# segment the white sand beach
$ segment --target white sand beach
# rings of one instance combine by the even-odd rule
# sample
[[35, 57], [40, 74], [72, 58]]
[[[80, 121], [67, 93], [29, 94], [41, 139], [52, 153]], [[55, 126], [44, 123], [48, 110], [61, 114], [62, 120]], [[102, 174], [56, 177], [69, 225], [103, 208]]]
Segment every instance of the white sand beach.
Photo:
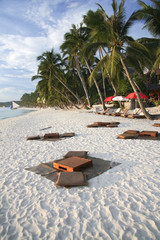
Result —
[[[117, 139], [116, 136], [129, 129], [136, 130], [152, 130], [160, 132], [160, 128], [153, 127], [152, 124], [159, 121], [152, 121], [145, 119], [131, 119], [101, 115], [80, 110], [70, 111], [48, 109], [44, 109], [21, 116], [0, 121], [0, 235], [0, 239], [7, 240], [32, 239], [37, 240], [41, 239], [70, 240], [96, 240], [108, 239], [117, 240], [151, 240], [160, 240], [160, 141], [146, 140]], [[119, 163], [121, 164], [88, 181], [88, 186], [74, 187], [69, 189], [62, 187], [57, 188], [53, 182], [32, 172], [26, 171], [25, 168], [34, 166], [40, 163], [54, 160], [62, 158], [67, 152], [72, 150], [77, 151], [88, 150], [88, 155]], [[74, 137], [55, 142], [43, 141], [26, 141], [27, 136], [49, 133], [50, 132], [76, 132]], [[87, 128], [86, 125], [91, 124], [96, 121], [120, 121], [118, 128]], [[51, 127], [52, 128], [41, 131], [39, 129]]]

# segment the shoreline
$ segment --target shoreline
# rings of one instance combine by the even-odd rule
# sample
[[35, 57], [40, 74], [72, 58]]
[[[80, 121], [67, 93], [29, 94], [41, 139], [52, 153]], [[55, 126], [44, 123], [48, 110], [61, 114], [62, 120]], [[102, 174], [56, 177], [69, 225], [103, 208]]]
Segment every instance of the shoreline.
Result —
[[3, 120], [12, 118], [20, 116], [22, 116], [29, 113], [29, 112], [36, 111], [39, 109], [31, 108], [20, 108], [12, 110], [9, 108], [2, 108], [4, 107], [0, 108], [0, 121]]
[[[0, 138], [1, 146], [0, 150], [1, 158], [1, 199], [0, 206], [1, 224], [0, 233], [1, 239], [13, 238], [18, 239], [106, 239], [158, 239], [160, 235], [160, 225], [159, 221], [160, 217], [159, 206], [160, 191], [159, 184], [160, 177], [159, 162], [159, 141], [145, 140], [125, 140], [117, 139], [116, 136], [129, 129], [160, 131], [160, 129], [152, 126], [154, 122], [146, 119], [130, 119], [119, 117], [100, 115], [84, 110], [55, 110], [46, 108], [39, 111], [33, 112], [10, 119], [0, 120]], [[34, 173], [24, 170], [25, 168], [34, 166], [43, 162], [47, 162], [61, 158], [69, 151], [88, 151], [88, 155], [100, 158], [121, 164], [90, 180], [88, 187], [74, 187], [70, 189], [55, 187], [54, 183]], [[75, 132], [75, 137], [55, 142], [26, 141], [27, 136], [49, 133], [50, 132]], [[89, 129], [85, 126], [96, 121], [119, 121], [120, 125], [116, 128], [109, 128]], [[52, 128], [41, 131], [40, 129], [48, 127]]]

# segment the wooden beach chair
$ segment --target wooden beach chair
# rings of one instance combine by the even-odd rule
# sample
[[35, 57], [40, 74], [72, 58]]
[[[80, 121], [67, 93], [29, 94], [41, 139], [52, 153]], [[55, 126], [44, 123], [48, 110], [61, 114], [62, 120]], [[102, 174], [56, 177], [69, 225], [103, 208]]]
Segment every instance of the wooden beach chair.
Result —
[[111, 115], [114, 116], [120, 116], [122, 112], [122, 110], [123, 109], [119, 108], [118, 109], [114, 111]]
[[104, 115], [108, 112], [110, 112], [108, 111], [112, 108], [107, 108], [107, 109], [99, 113], [99, 114]]
[[145, 118], [145, 117], [141, 109], [140, 108], [136, 108], [133, 112], [134, 113], [130, 114], [126, 117], [134, 119], [133, 118], [141, 119]]
[[110, 108], [109, 111], [106, 112], [105, 115], [110, 116], [117, 110], [114, 108]]
[[129, 109], [128, 108], [124, 109], [124, 111], [119, 115], [122, 117], [127, 117], [128, 113], [129, 113]]

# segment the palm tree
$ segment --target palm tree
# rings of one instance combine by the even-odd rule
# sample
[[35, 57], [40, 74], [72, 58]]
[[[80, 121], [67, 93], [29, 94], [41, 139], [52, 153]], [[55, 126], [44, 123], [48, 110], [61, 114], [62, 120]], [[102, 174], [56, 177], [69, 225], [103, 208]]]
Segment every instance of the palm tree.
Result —
[[86, 36], [86, 32], [83, 29], [82, 24], [78, 29], [73, 23], [72, 28], [69, 33], [68, 31], [64, 36], [65, 40], [63, 44], [61, 45], [61, 49], [65, 56], [66, 54], [70, 57], [68, 58], [73, 61], [79, 77], [81, 81], [86, 97], [88, 104], [89, 107], [91, 107], [90, 99], [89, 96], [86, 84], [82, 74], [80, 63], [78, 56], [79, 52], [83, 45], [86, 40], [87, 34]]
[[[149, 53], [145, 47], [145, 46], [138, 42], [134, 41], [135, 40], [131, 37], [127, 35], [129, 27], [133, 24], [133, 16], [132, 16], [126, 21], [125, 22], [124, 6], [125, 0], [122, 0], [119, 6], [118, 5], [116, 1], [117, 0], [112, 0], [113, 16], [109, 17], [104, 10], [100, 4], [99, 6], [101, 10], [101, 14], [105, 17], [106, 23], [110, 32], [107, 44], [107, 46], [110, 52], [110, 56], [106, 55], [100, 62], [96, 67], [94, 70], [95, 71], [105, 63], [105, 65], [110, 72], [112, 78], [116, 71], [116, 67], [121, 63], [121, 64], [126, 75], [133, 89], [136, 94], [139, 105], [144, 114], [146, 118], [150, 119], [154, 119], [160, 116], [153, 116], [149, 114], [146, 110], [142, 101], [139, 95], [139, 93], [135, 83], [134, 79], [132, 79], [129, 73], [127, 64], [126, 59], [128, 49], [130, 53], [130, 57], [135, 61], [135, 63], [140, 65], [140, 61], [141, 57], [146, 61], [149, 62]], [[89, 78], [92, 80], [94, 76], [94, 71]]]
[[[143, 28], [147, 28], [149, 31], [153, 36], [158, 38], [156, 42], [155, 39], [144, 39], [142, 40], [150, 44], [150, 48], [152, 44], [155, 50], [155, 46], [158, 42], [158, 46], [156, 46], [156, 55], [156, 59], [154, 63], [152, 72], [154, 72], [159, 65], [160, 61], [160, 40], [159, 42], [160, 36], [160, 1], [158, 0], [150, 0], [152, 4], [152, 6], [148, 5], [144, 2], [142, 0], [138, 0], [138, 4], [140, 5], [141, 9], [135, 12], [134, 15], [135, 19], [142, 20], [143, 20], [145, 24]], [[152, 50], [153, 48], [151, 48]]]
[[50, 94], [55, 81], [57, 81], [61, 83], [72, 95], [73, 96], [74, 96], [83, 106], [84, 104], [79, 97], [75, 94], [74, 93], [65, 82], [67, 82], [65, 75], [61, 67], [62, 60], [60, 55], [54, 53], [53, 49], [49, 52], [50, 51], [45, 52], [40, 56], [37, 57], [37, 60], [41, 62], [40, 63], [38, 67], [38, 74], [32, 77], [32, 80], [39, 79], [43, 79], [41, 80], [47, 81], [48, 91]]
[[[84, 23], [85, 23], [90, 30], [90, 34], [89, 43], [87, 47], [86, 45], [86, 50], [90, 52], [91, 51], [92, 52], [94, 48], [94, 50], [95, 54], [98, 49], [99, 57], [101, 60], [103, 57], [103, 53], [107, 55], [108, 54], [105, 48], [107, 47], [107, 43], [106, 40], [108, 41], [109, 36], [108, 27], [108, 22], [107, 24], [100, 10], [99, 9], [95, 12], [94, 12], [91, 10], [90, 9], [87, 13], [87, 15], [83, 16]], [[106, 98], [106, 92], [105, 79], [106, 75], [114, 91], [114, 94], [116, 97], [117, 93], [117, 89], [115, 85], [114, 79], [112, 78], [111, 77], [109, 73], [105, 67], [103, 67], [101, 71], [102, 71], [103, 87], [104, 91], [104, 95]]]
[[154, 6], [150, 6], [146, 4], [141, 0], [139, 0], [137, 1], [141, 8], [141, 9], [136, 12], [136, 16], [138, 19], [142, 19], [145, 23], [144, 28], [146, 28], [151, 32], [154, 37], [160, 37], [160, 1], [158, 0], [150, 0], [153, 5]]

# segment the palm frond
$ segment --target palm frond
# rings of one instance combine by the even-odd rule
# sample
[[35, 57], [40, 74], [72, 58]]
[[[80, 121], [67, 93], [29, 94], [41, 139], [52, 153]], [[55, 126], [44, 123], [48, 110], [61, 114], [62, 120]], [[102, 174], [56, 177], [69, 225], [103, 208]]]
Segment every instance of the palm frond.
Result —
[[132, 57], [136, 59], [140, 62], [142, 62], [142, 63], [147, 65], [150, 66], [152, 65], [151, 57], [149, 52], [147, 48], [143, 45], [139, 43], [135, 42], [130, 42], [130, 46], [127, 47], [127, 54]]
[[105, 64], [105, 67], [109, 58], [107, 54], [100, 62], [99, 60], [99, 62], [94, 69], [90, 75], [88, 81], [89, 81], [89, 85], [92, 86], [94, 82], [94, 78], [96, 78], [99, 72], [104, 66]]
[[159, 66], [160, 64], [160, 46], [157, 50], [157, 57], [152, 69], [151, 74], [153, 74]]
[[120, 61], [120, 59], [118, 51], [116, 51], [116, 47], [113, 47], [111, 54], [109, 57], [110, 59], [110, 75], [112, 79], [115, 74], [116, 70], [117, 63], [118, 64]]
[[103, 8], [98, 2], [97, 4], [101, 10], [104, 17], [105, 17], [109, 24], [111, 24], [110, 18], [109, 17]]

